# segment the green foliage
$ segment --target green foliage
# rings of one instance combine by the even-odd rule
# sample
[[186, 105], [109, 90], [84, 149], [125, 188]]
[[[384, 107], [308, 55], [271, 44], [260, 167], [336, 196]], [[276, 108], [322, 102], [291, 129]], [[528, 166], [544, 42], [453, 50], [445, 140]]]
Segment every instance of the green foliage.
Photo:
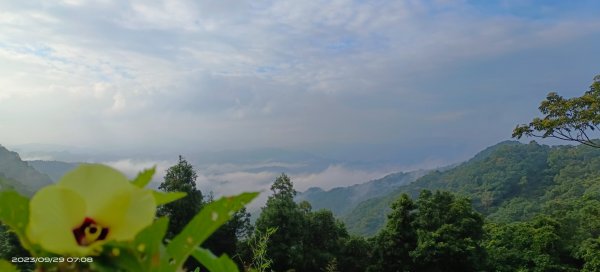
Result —
[[271, 236], [268, 245], [268, 255], [273, 261], [273, 269], [276, 271], [285, 271], [290, 268], [296, 267], [302, 262], [301, 258], [303, 254], [301, 244], [304, 227], [303, 215], [298, 206], [293, 199], [295, 192], [290, 179], [287, 175], [283, 174], [279, 176], [271, 187], [273, 195], [269, 197], [266, 204], [255, 224], [256, 231], [264, 233], [270, 228], [276, 228], [279, 230]]
[[287, 175], [283, 174], [276, 179], [271, 188], [274, 193], [269, 198], [260, 216], [256, 222], [256, 234], [264, 233], [271, 228], [277, 228], [277, 232], [273, 233], [267, 243], [267, 254], [273, 262], [272, 268], [276, 271], [287, 271], [291, 269], [298, 271], [319, 271], [326, 267], [331, 260], [339, 256], [345, 239], [348, 235], [343, 224], [334, 217], [331, 211], [323, 210], [313, 212], [307, 201], [297, 205], [294, 201], [295, 192], [293, 184]]
[[305, 213], [304, 231], [303, 236], [301, 241], [303, 250], [303, 257], [302, 265], [298, 271], [315, 271], [323, 269], [331, 260], [336, 258], [339, 254], [340, 249], [343, 244], [343, 239], [348, 236], [347, 232], [342, 223], [335, 219], [332, 212], [327, 210], [312, 211]]
[[577, 97], [566, 99], [554, 92], [550, 92], [547, 96], [546, 100], [542, 101], [539, 110], [545, 116], [542, 118], [536, 118], [528, 124], [523, 124], [516, 127], [513, 132], [513, 137], [520, 138], [523, 136], [528, 136], [544, 138], [551, 137], [563, 140], [578, 142], [593, 147], [600, 147], [600, 143], [593, 140], [588, 136], [588, 133], [599, 129], [600, 119], [600, 76], [596, 76], [590, 90], [585, 92], [581, 97]]
[[[22, 160], [16, 152], [12, 152], [0, 145], [0, 178], [10, 182], [11, 186], [16, 190], [23, 194], [28, 195], [40, 188], [47, 185], [51, 184], [52, 180], [46, 175], [42, 174], [37, 171], [26, 162]], [[3, 190], [8, 189], [3, 187]]]
[[179, 199], [184, 198], [187, 194], [183, 192], [162, 192], [152, 191], [153, 195], [157, 205], [161, 205], [173, 202]]
[[179, 192], [188, 194], [180, 200], [159, 207], [158, 214], [162, 216], [166, 216], [170, 218], [167, 234], [167, 238], [172, 238], [175, 234], [180, 232], [183, 228], [199, 211], [203, 204], [203, 197], [201, 191], [196, 188], [196, 182], [197, 175], [191, 164], [180, 155], [179, 160], [177, 164], [168, 169], [163, 182], [159, 185], [159, 189], [166, 192]]
[[131, 183], [140, 188], [143, 188], [150, 183], [156, 171], [156, 167], [151, 167], [153, 168], [146, 169], [138, 173], [137, 177]]
[[[179, 160], [177, 164], [170, 167], [167, 171], [163, 182], [159, 185], [159, 189], [166, 192], [162, 194], [171, 194], [184, 193], [187, 195], [179, 200], [165, 205], [159, 206], [157, 212], [159, 216], [165, 216], [169, 218], [169, 225], [166, 236], [167, 239], [172, 239], [176, 234], [181, 232], [186, 224], [191, 221], [194, 216], [199, 212], [203, 205], [203, 196], [200, 190], [196, 189], [196, 182], [197, 174], [192, 165], [180, 155]], [[142, 184], [150, 182], [146, 174], [149, 170], [140, 173], [139, 178], [134, 183]], [[191, 259], [186, 262], [185, 266], [189, 271], [200, 265], [195, 260]], [[158, 200], [165, 199], [158, 193], [154, 193]]]
[[233, 216], [236, 211], [241, 209], [246, 204], [256, 197], [259, 193], [244, 193], [235, 197], [224, 197], [205, 206], [185, 227], [169, 244], [166, 249], [168, 254], [172, 257], [174, 262], [177, 266], [185, 261], [188, 256], [214, 232], [222, 225]]
[[[231, 272], [238, 271], [237, 264], [230, 259], [226, 254], [217, 257], [209, 250], [201, 248], [197, 248], [192, 252], [192, 256], [205, 266], [209, 271], [216, 272]], [[199, 271], [199, 268], [196, 269]]]
[[[445, 190], [457, 193], [472, 199], [474, 207], [484, 214], [508, 221], [527, 219], [534, 213], [539, 211], [539, 206], [528, 207], [532, 199], [543, 196], [546, 192], [547, 187], [553, 184], [552, 176], [557, 173], [557, 169], [550, 169], [547, 161], [551, 148], [533, 142], [526, 145], [515, 142], [504, 142], [485, 150], [470, 160], [452, 169], [442, 172], [434, 171], [405, 186], [400, 187], [386, 196], [369, 200], [358, 205], [356, 209], [343, 219], [351, 232], [366, 235], [372, 235], [384, 225], [386, 215], [392, 202], [405, 192], [414, 198], [423, 190]], [[519, 198], [525, 199], [525, 202], [509, 203]], [[520, 214], [519, 211], [528, 211]]]
[[274, 193], [269, 199], [279, 199], [286, 200], [293, 199], [298, 192], [293, 188], [293, 184], [288, 176], [283, 172], [276, 180], [272, 185], [270, 189]]
[[[447, 171], [435, 171], [385, 196], [364, 202], [348, 215], [354, 227], [372, 234], [381, 226], [386, 225], [372, 239], [348, 235], [345, 226], [328, 210], [314, 210], [308, 202], [294, 203], [295, 192], [291, 179], [285, 173], [278, 177], [271, 188], [273, 192], [262, 211], [252, 235], [248, 215], [242, 207], [257, 194], [246, 194], [214, 201], [211, 197], [205, 198], [195, 184], [196, 174], [192, 166], [180, 156], [178, 164], [168, 170], [159, 193], [155, 194], [158, 203], [166, 203], [159, 210], [160, 218], [138, 234], [133, 242], [109, 242], [92, 265], [81, 264], [76, 268], [103, 271], [176, 271], [190, 256], [199, 262], [186, 267], [191, 271], [200, 265], [213, 271], [237, 271], [239, 266], [228, 257], [237, 253], [251, 271], [470, 271], [600, 271], [600, 150], [583, 145], [549, 147], [534, 143], [505, 142], [485, 150], [467, 162]], [[0, 192], [0, 220], [17, 232], [8, 232], [0, 226], [0, 257], [23, 256], [18, 241], [27, 222], [27, 199], [13, 192]], [[153, 169], [141, 172], [132, 183], [142, 187], [150, 181]], [[0, 272], [11, 268], [0, 261]], [[178, 201], [167, 203], [184, 195], [176, 191], [182, 191], [187, 195]], [[243, 243], [238, 243], [238, 239], [248, 239]]]
[[[169, 217], [169, 227], [167, 233], [167, 238], [172, 239], [176, 233], [180, 233], [185, 225], [189, 223], [202, 207], [212, 205], [214, 201], [210, 195], [206, 200], [201, 192], [196, 186], [196, 182], [197, 174], [192, 165], [180, 155], [179, 162], [168, 169], [163, 182], [158, 188], [166, 192], [155, 192], [155, 197], [159, 204], [163, 201], [171, 201], [186, 195], [182, 199], [159, 207], [158, 214]], [[216, 254], [227, 254], [233, 256], [237, 252], [236, 245], [239, 238], [245, 236], [249, 232], [250, 224], [249, 216], [244, 207], [241, 207], [235, 212], [228, 216], [229, 220], [214, 231], [209, 239], [203, 240], [202, 246], [210, 250]], [[186, 262], [185, 266], [189, 271], [198, 266], [198, 263], [191, 259]], [[146, 177], [139, 182], [147, 184], [147, 175], [143, 172], [139, 174]]]
[[0, 173], [0, 190], [13, 190], [25, 195], [32, 195], [31, 189], [29, 188], [23, 184], [17, 181], [4, 177], [2, 173]]
[[210, 250], [199, 247], [214, 231], [230, 219], [235, 212], [256, 197], [257, 193], [245, 193], [237, 196], [222, 198], [207, 205], [186, 225], [182, 231], [165, 245], [161, 242], [167, 231], [168, 219], [164, 217], [157, 220], [150, 226], [140, 232], [132, 243], [112, 242], [106, 245], [103, 252], [92, 265], [93, 269], [100, 271], [155, 271], [159, 272], [178, 271], [190, 255], [204, 267], [214, 272], [238, 271], [238, 266], [225, 254], [216, 257]]
[[[258, 193], [245, 193], [235, 196], [225, 197], [207, 204], [183, 226], [182, 230], [174, 235], [172, 239], [164, 240], [169, 226], [169, 219], [165, 217], [158, 218], [150, 225], [135, 233], [135, 238], [131, 241], [111, 239], [101, 244], [96, 244], [98, 252], [89, 251], [91, 256], [58, 256], [34, 240], [30, 243], [31, 236], [24, 231], [31, 228], [29, 217], [29, 199], [13, 191], [0, 191], [0, 222], [7, 225], [14, 233], [9, 232], [0, 224], [0, 254], [2, 258], [7, 259], [14, 257], [25, 257], [30, 254], [37, 259], [36, 270], [43, 271], [148, 271], [173, 272], [181, 270], [184, 262], [189, 256], [193, 256], [202, 266], [207, 268], [211, 271], [238, 271], [237, 265], [225, 253], [218, 257], [209, 250], [200, 247], [216, 230], [238, 214]], [[147, 191], [143, 187], [148, 184], [154, 171], [152, 169], [141, 173], [132, 183], [143, 188], [139, 190], [149, 196]], [[114, 171], [107, 167], [97, 165], [94, 177], [105, 175], [110, 176]], [[0, 264], [1, 271], [12, 271], [14, 267], [3, 260]], [[163, 194], [166, 198], [157, 201], [164, 203], [175, 194]], [[17, 264], [22, 269], [30, 269], [29, 264]], [[68, 258], [77, 259], [86, 259], [78, 262], [64, 261]], [[54, 202], [49, 198], [48, 204], [53, 206]], [[28, 252], [19, 247], [20, 243]], [[70, 243], [68, 236], [65, 241]], [[65, 230], [68, 234], [70, 229]], [[16, 242], [17, 236], [20, 241]], [[43, 262], [39, 259], [48, 260]]]
[[368, 271], [409, 271], [414, 269], [414, 263], [409, 253], [417, 247], [417, 240], [416, 231], [414, 225], [415, 219], [415, 204], [408, 195], [403, 194], [392, 205], [392, 211], [388, 216], [387, 226], [371, 241], [374, 245], [372, 254], [373, 258], [372, 265]]
[[325, 272], [339, 272], [338, 267], [337, 260], [338, 259], [334, 258], [329, 261], [324, 269]]
[[488, 265], [496, 271], [577, 271], [573, 260], [569, 261], [570, 257], [565, 249], [564, 240], [560, 238], [561, 230], [561, 226], [559, 222], [550, 218], [541, 216], [530, 222], [519, 222], [501, 225], [491, 224], [487, 226], [487, 236], [483, 244], [488, 254]]
[[[169, 203], [184, 197], [188, 194], [187, 193], [178, 191], [172, 192], [166, 192], [152, 191], [154, 197], [157, 205], [161, 205]], [[146, 186], [151, 182], [152, 178], [156, 171], [156, 167], [151, 167], [153, 168], [143, 170], [142, 172], [139, 172], [135, 179], [131, 181], [132, 184], [140, 188], [144, 188]]]
[[277, 230], [277, 228], [269, 228], [263, 233], [257, 230], [248, 242], [252, 253], [252, 260], [250, 266], [254, 271], [259, 272], [267, 272], [271, 271], [271, 266], [273, 262], [267, 255], [267, 245], [270, 238]]
[[29, 218], [29, 199], [13, 191], [0, 191], [0, 222], [11, 228], [19, 239], [21, 244], [25, 248], [29, 248], [29, 244], [25, 236], [25, 228], [27, 225]]
[[5, 260], [0, 260], [0, 271], [7, 272], [19, 272], [19, 270], [14, 266], [12, 264]]
[[370, 255], [372, 250], [371, 244], [364, 238], [359, 236], [351, 236], [341, 239], [342, 243], [339, 254], [337, 258], [337, 263], [339, 271], [350, 272], [361, 272], [366, 271], [370, 261], [369, 253]]
[[[12, 258], [17, 256], [22, 257], [28, 257], [30, 256], [29, 252], [22, 247], [16, 234], [12, 231], [6, 226], [0, 224], [0, 260], [11, 260]], [[34, 267], [32, 263], [18, 263], [14, 264], [21, 270], [24, 271], [33, 270]], [[4, 271], [2, 268], [0, 271]]]
[[[160, 253], [163, 246], [161, 239], [156, 239], [156, 237], [164, 237], [166, 233], [168, 225], [168, 219], [164, 217], [156, 220], [153, 224], [142, 231], [135, 237], [134, 245], [140, 253], [143, 253], [138, 256], [143, 259], [148, 258], [155, 260], [160, 260]], [[143, 266], [142, 267], [144, 271], [156, 271], [159, 266], [154, 262], [142, 262]]]
[[584, 241], [579, 248], [576, 255], [584, 261], [584, 265], [581, 271], [588, 272], [596, 271], [600, 271], [600, 238], [591, 239], [591, 238]]
[[482, 268], [481, 264], [484, 256], [483, 251], [479, 245], [483, 235], [483, 221], [482, 216], [473, 210], [469, 200], [464, 198], [458, 198], [447, 192], [432, 192], [424, 190], [420, 195], [415, 204], [406, 193], [402, 195], [392, 205], [392, 211], [388, 216], [386, 227], [373, 239], [373, 263], [368, 271], [476, 271]]
[[400, 172], [387, 175], [382, 178], [369, 181], [365, 183], [352, 185], [347, 187], [340, 187], [334, 188], [328, 191], [324, 191], [319, 188], [311, 188], [306, 191], [301, 193], [296, 196], [296, 201], [301, 201], [305, 200], [309, 202], [315, 210], [324, 209], [330, 210], [337, 216], [342, 216], [353, 210], [358, 204], [368, 199], [385, 195], [398, 187], [409, 183], [426, 174], [430, 170], [418, 170], [409, 172]]
[[[373, 199], [358, 206], [346, 220], [352, 230], [370, 234], [386, 221], [380, 217], [391, 210], [383, 208], [404, 193], [414, 197], [418, 190], [426, 189], [435, 190], [446, 190], [473, 199], [473, 207], [484, 215], [490, 223], [502, 229], [505, 224], [509, 224], [509, 229], [502, 232], [506, 244], [520, 240], [518, 233], [529, 233], [524, 230], [535, 223], [541, 214], [551, 222], [556, 222], [560, 227], [544, 233], [556, 235], [560, 245], [559, 250], [551, 254], [544, 255], [537, 262], [543, 264], [543, 258], [547, 259], [545, 267], [564, 269], [581, 269], [594, 263], [593, 254], [583, 254], [592, 250], [585, 248], [586, 241], [592, 241], [600, 236], [600, 150], [585, 145], [548, 147], [536, 143], [522, 144], [515, 142], [506, 142], [485, 150], [470, 160], [452, 169], [442, 172], [433, 172], [383, 198]], [[527, 247], [491, 247], [488, 243], [487, 248], [489, 256], [495, 255], [491, 262], [497, 264], [509, 262], [525, 263], [514, 258], [523, 257], [519, 252]], [[510, 271], [514, 266], [503, 267], [498, 265], [498, 271]], [[431, 214], [432, 218], [442, 219], [444, 214]], [[380, 234], [380, 241], [390, 241], [384, 234]], [[532, 249], [530, 255], [541, 254], [546, 251], [536, 251]], [[499, 231], [488, 226], [488, 231], [494, 230], [497, 236]], [[536, 229], [540, 232], [545, 229]]]

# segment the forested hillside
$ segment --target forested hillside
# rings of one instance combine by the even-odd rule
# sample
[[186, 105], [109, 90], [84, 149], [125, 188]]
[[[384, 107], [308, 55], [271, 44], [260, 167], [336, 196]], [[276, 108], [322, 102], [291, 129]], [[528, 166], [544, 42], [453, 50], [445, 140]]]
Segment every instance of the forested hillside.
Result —
[[[446, 171], [434, 171], [384, 196], [363, 202], [344, 219], [355, 220], [344, 224], [326, 209], [314, 209], [306, 200], [298, 203], [293, 200], [296, 194], [291, 177], [283, 174], [276, 179], [271, 188], [273, 193], [269, 198], [254, 226], [250, 225], [249, 215], [243, 210], [202, 245], [218, 254], [225, 253], [232, 256], [240, 269], [262, 266], [267, 271], [371, 271], [598, 271], [600, 265], [600, 149], [583, 146], [550, 146], [507, 141], [488, 148], [466, 162]], [[181, 157], [179, 163], [170, 168], [159, 189], [167, 191], [186, 191], [191, 196], [161, 208], [158, 213], [171, 219], [167, 233], [175, 233], [204, 205], [213, 201], [211, 197], [205, 197], [195, 185], [196, 172], [188, 162]], [[15, 236], [0, 227], [0, 258], [8, 259], [13, 256], [26, 254], [18, 244]], [[409, 175], [404, 173], [397, 176], [388, 176], [378, 182], [385, 182]], [[198, 263], [190, 261], [185, 264], [190, 269], [197, 267]], [[26, 264], [19, 264], [24, 270], [31, 267]]]
[[490, 222], [504, 223], [528, 220], [541, 213], [550, 215], [561, 213], [572, 218], [568, 225], [576, 224], [586, 216], [597, 216], [600, 208], [597, 204], [600, 199], [600, 150], [583, 145], [575, 146], [557, 146], [551, 147], [534, 142], [523, 144], [513, 141], [507, 141], [486, 149], [470, 160], [452, 169], [443, 172], [435, 171], [422, 177], [410, 184], [401, 187], [385, 196], [366, 201], [360, 204], [344, 218], [349, 230], [355, 233], [366, 235], [372, 235], [383, 226], [390, 204], [402, 194], [406, 193], [415, 198], [421, 190], [446, 190], [470, 198], [475, 209], [485, 215]]
[[360, 203], [366, 200], [384, 195], [394, 189], [407, 184], [426, 174], [429, 170], [418, 170], [409, 172], [401, 172], [390, 174], [382, 178], [346, 187], [339, 187], [326, 191], [316, 187], [310, 188], [308, 190], [297, 195], [295, 201], [308, 201], [314, 209], [326, 209], [330, 210], [337, 216], [341, 216], [352, 210]]
[[31, 195], [32, 193], [30, 189], [22, 184], [14, 180], [6, 178], [3, 174], [0, 173], [0, 190], [15, 190], [23, 194], [27, 195]]
[[0, 184], [5, 184], [25, 194], [29, 194], [46, 185], [47, 185], [53, 182], [48, 176], [37, 171], [26, 162], [22, 160], [16, 152], [12, 152], [0, 145], [0, 179], [5, 179]]

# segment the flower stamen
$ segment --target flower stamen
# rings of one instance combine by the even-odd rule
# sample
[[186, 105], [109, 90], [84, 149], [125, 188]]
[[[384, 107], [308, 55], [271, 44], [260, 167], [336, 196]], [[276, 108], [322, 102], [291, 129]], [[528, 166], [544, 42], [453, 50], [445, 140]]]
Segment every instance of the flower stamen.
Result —
[[78, 244], [82, 246], [87, 246], [97, 241], [105, 240], [108, 234], [109, 229], [101, 226], [96, 223], [93, 219], [86, 217], [81, 225], [73, 230], [73, 234]]

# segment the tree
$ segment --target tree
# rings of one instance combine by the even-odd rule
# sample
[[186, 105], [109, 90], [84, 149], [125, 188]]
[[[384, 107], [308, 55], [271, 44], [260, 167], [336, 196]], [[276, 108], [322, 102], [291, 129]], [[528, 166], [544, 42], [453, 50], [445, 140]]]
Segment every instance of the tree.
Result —
[[[8, 227], [0, 223], [0, 260], [4, 259], [5, 260], [10, 261], [12, 257], [26, 257], [30, 256], [29, 252], [22, 247], [17, 236], [12, 232], [10, 231]], [[21, 262], [23, 263], [14, 263], [18, 268], [23, 271], [33, 271], [34, 267], [34, 263]]]
[[268, 199], [265, 206], [256, 222], [256, 232], [265, 233], [271, 228], [277, 228], [268, 241], [267, 254], [273, 262], [271, 267], [276, 271], [285, 271], [300, 266], [302, 262], [303, 250], [302, 239], [304, 228], [304, 215], [299, 208], [293, 199], [296, 194], [293, 184], [288, 176], [282, 173], [275, 181], [271, 187], [272, 194]]
[[[569, 255], [565, 252], [563, 242], [560, 237], [561, 227], [560, 223], [557, 221], [545, 216], [538, 216], [534, 220], [526, 222], [515, 222], [508, 224], [501, 225], [491, 224], [486, 226], [487, 230], [486, 238], [483, 244], [488, 254], [488, 265], [490, 270], [497, 271], [577, 271], [574, 266], [568, 263]], [[582, 258], [590, 257], [592, 255], [584, 255], [588, 252], [584, 250]]]
[[[197, 174], [192, 165], [180, 155], [177, 164], [172, 166], [168, 169], [163, 182], [159, 185], [159, 189], [168, 192], [184, 192], [188, 194], [181, 199], [159, 207], [157, 212], [159, 216], [167, 216], [169, 219], [169, 224], [165, 238], [171, 239], [177, 234], [182, 231], [187, 224], [200, 210], [203, 205], [203, 196], [200, 190], [196, 189], [196, 184]], [[201, 265], [193, 258], [188, 258], [184, 266], [187, 270], [192, 271]]]
[[169, 217], [169, 226], [166, 237], [170, 239], [176, 234], [180, 232], [184, 227], [199, 211], [203, 204], [203, 196], [200, 190], [196, 189], [196, 184], [197, 174], [192, 165], [180, 155], [178, 163], [168, 169], [163, 182], [159, 185], [159, 189], [168, 192], [186, 192], [187, 196], [177, 201], [159, 207], [158, 214]]
[[547, 96], [546, 100], [542, 101], [539, 109], [541, 113], [545, 115], [543, 118], [536, 118], [528, 124], [519, 125], [514, 129], [512, 137], [520, 139], [523, 135], [528, 136], [543, 138], [551, 137], [563, 140], [579, 142], [579, 143], [593, 147], [600, 148], [600, 142], [595, 141], [587, 134], [591, 131], [600, 130], [600, 75], [596, 75], [589, 91], [580, 97], [566, 99], [554, 92], [550, 92]]
[[[187, 224], [201, 209], [205, 205], [212, 202], [213, 198], [211, 193], [206, 200], [202, 193], [196, 186], [197, 173], [191, 164], [180, 155], [179, 160], [177, 164], [172, 166], [168, 169], [163, 181], [160, 185], [158, 189], [169, 192], [186, 192], [187, 196], [177, 201], [159, 207], [158, 215], [169, 217], [169, 225], [166, 238], [171, 239], [176, 234], [180, 232]], [[248, 235], [251, 229], [250, 220], [250, 215], [245, 208], [235, 213], [229, 221], [214, 232], [202, 245], [205, 248], [209, 249], [218, 256], [225, 253], [231, 256], [236, 255], [238, 238]], [[200, 265], [191, 257], [184, 266], [191, 271]]]
[[600, 271], [600, 237], [595, 239], [589, 239], [583, 242], [579, 249], [577, 253], [578, 257], [584, 260], [584, 265], [581, 271], [588, 272], [596, 271]]
[[469, 199], [455, 196], [449, 192], [443, 191], [430, 192], [432, 191], [423, 190], [417, 201], [418, 214], [414, 224], [418, 237], [417, 246], [410, 254], [418, 271], [477, 271], [481, 269], [484, 256], [484, 252], [479, 243], [483, 237], [483, 217], [473, 209]]
[[367, 271], [478, 271], [482, 269], [484, 252], [479, 244], [483, 236], [483, 219], [481, 215], [474, 211], [469, 200], [465, 198], [457, 197], [448, 192], [437, 191], [433, 193], [424, 189], [415, 203], [405, 193], [392, 204], [392, 211], [388, 216], [388, 221], [385, 228], [374, 239], [373, 264]]
[[281, 174], [275, 181], [271, 187], [273, 194], [269, 197], [265, 206], [256, 222], [256, 236], [273, 228], [278, 230], [268, 239], [267, 254], [273, 262], [272, 267], [274, 271], [321, 271], [335, 262], [337, 267], [347, 265], [347, 259], [340, 257], [344, 244], [344, 240], [348, 238], [348, 234], [343, 224], [333, 216], [333, 212], [326, 210], [312, 211], [311, 205], [305, 201], [297, 204], [293, 201], [296, 192], [290, 179], [287, 175]]
[[[214, 232], [202, 245], [204, 247], [211, 250], [215, 255], [219, 256], [222, 254], [226, 254], [229, 256], [235, 256], [238, 252], [238, 240], [248, 237], [251, 232], [250, 215], [246, 210], [246, 208], [243, 208], [234, 214], [230, 220]], [[212, 199], [209, 199], [206, 204], [212, 203]]]
[[361, 272], [366, 271], [370, 261], [369, 259], [369, 255], [372, 250], [371, 245], [366, 239], [360, 236], [351, 236], [341, 240], [343, 241], [337, 262], [339, 271], [350, 272]]
[[417, 240], [416, 233], [414, 228], [415, 214], [415, 210], [416, 206], [407, 194], [402, 194], [392, 205], [392, 211], [388, 216], [388, 220], [384, 229], [374, 238], [373, 242], [375, 245], [373, 249], [373, 264], [368, 271], [412, 271], [414, 266], [412, 259], [409, 254], [416, 248]]
[[337, 259], [340, 254], [341, 249], [343, 245], [343, 239], [347, 238], [348, 234], [343, 224], [335, 218], [332, 212], [328, 210], [323, 209], [313, 212], [309, 211], [305, 216], [304, 221], [304, 229], [301, 243], [303, 250], [302, 266], [296, 268], [297, 271], [320, 271], [335, 259], [337, 267]]

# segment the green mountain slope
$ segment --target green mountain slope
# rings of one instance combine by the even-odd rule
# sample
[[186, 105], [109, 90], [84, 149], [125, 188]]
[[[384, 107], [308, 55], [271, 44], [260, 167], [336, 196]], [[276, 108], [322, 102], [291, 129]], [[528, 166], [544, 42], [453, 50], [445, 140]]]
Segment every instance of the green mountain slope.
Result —
[[0, 190], [14, 190], [22, 194], [27, 195], [32, 195], [32, 191], [26, 186], [14, 180], [6, 178], [0, 172]]
[[426, 174], [430, 170], [418, 170], [410, 172], [400, 172], [388, 175], [380, 179], [373, 180], [365, 183], [352, 185], [347, 187], [339, 187], [326, 191], [314, 187], [297, 195], [295, 199], [297, 202], [305, 200], [311, 204], [312, 208], [316, 210], [321, 209], [326, 209], [330, 210], [337, 216], [343, 215], [350, 211], [360, 203], [368, 199], [384, 195], [401, 186], [409, 183]]
[[48, 176], [37, 171], [26, 162], [22, 160], [16, 152], [12, 152], [0, 145], [0, 179], [5, 180], [1, 183], [7, 187], [11, 187], [25, 194], [29, 194], [44, 186], [52, 183], [52, 180]]
[[436, 190], [447, 190], [469, 197], [476, 209], [486, 215], [488, 220], [496, 222], [506, 222], [527, 220], [539, 213], [552, 213], [552, 207], [559, 205], [572, 205], [571, 210], [582, 203], [576, 202], [587, 196], [600, 200], [600, 150], [584, 146], [559, 146], [551, 147], [533, 142], [526, 144], [512, 141], [498, 144], [483, 151], [470, 160], [454, 168], [444, 172], [434, 171], [405, 186], [400, 187], [387, 195], [362, 202], [354, 210], [342, 218], [351, 232], [367, 235], [372, 235], [383, 226], [390, 203], [403, 193], [407, 193], [414, 197], [423, 189]]

